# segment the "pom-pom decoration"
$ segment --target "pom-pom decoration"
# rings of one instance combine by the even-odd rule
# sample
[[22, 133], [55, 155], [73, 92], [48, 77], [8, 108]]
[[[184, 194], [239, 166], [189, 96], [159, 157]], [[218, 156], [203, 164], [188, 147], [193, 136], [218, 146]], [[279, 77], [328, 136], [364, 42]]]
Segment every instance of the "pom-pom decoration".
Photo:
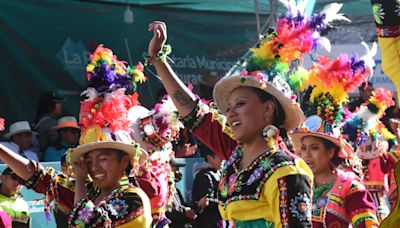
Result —
[[184, 128], [183, 123], [179, 119], [179, 115], [177, 110], [171, 98], [167, 94], [163, 99], [161, 103], [157, 103], [154, 108], [154, 117], [153, 115], [157, 133], [167, 138], [171, 141], [176, 140], [179, 136], [179, 131]]
[[384, 88], [378, 88], [372, 92], [372, 95], [368, 101], [368, 102], [376, 107], [377, 112], [376, 114], [381, 117], [384, 113], [387, 108], [395, 105], [395, 103], [393, 99], [393, 93], [390, 91]]
[[368, 102], [361, 105], [355, 112], [351, 118], [347, 120], [343, 127], [343, 133], [346, 134], [353, 143], [355, 148], [358, 148], [359, 153], [374, 153], [368, 145], [372, 145], [379, 141], [389, 141], [395, 144], [398, 143], [395, 135], [391, 133], [379, 119], [383, 116], [384, 113], [387, 108], [394, 105], [393, 97], [393, 93], [383, 88], [379, 88], [372, 92], [373, 94], [368, 101]]
[[89, 83], [89, 87], [95, 88], [98, 93], [110, 92], [117, 89], [121, 88], [125, 88], [127, 92], [136, 91], [137, 85], [139, 83], [143, 83], [146, 79], [143, 73], [144, 68], [142, 63], [139, 62], [135, 67], [126, 66], [124, 61], [119, 61], [110, 49], [106, 48], [101, 44], [96, 49], [92, 55], [90, 55], [90, 62], [86, 68], [86, 76]]
[[92, 125], [98, 125], [103, 128], [104, 127], [110, 128], [112, 131], [123, 130], [129, 130], [130, 121], [128, 121], [126, 117], [129, 109], [134, 106], [139, 105], [137, 92], [132, 95], [125, 95], [125, 88], [121, 88], [116, 90], [109, 93], [104, 94], [104, 96], [96, 97], [91, 99], [87, 99], [81, 102], [80, 115], [80, 123], [82, 131], [85, 131], [86, 128]]

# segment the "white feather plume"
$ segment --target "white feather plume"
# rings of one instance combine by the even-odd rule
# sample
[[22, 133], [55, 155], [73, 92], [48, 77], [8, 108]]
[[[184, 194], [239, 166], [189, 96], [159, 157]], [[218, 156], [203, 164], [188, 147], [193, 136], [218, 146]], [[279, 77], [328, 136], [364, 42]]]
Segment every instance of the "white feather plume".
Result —
[[88, 87], [90, 88], [88, 88], [81, 93], [81, 96], [86, 96], [87, 100], [92, 100], [96, 98], [97, 96], [98, 98], [98, 95], [96, 89], [94, 88]]
[[341, 3], [332, 3], [327, 5], [326, 5], [320, 13], [326, 15], [324, 22], [325, 24], [329, 25], [329, 23], [335, 20], [342, 20], [350, 22], [352, 21], [343, 15], [342, 13], [338, 13], [342, 7], [344, 5]]
[[374, 57], [377, 53], [377, 46], [376, 42], [373, 43], [370, 49], [366, 42], [362, 42], [361, 44], [365, 47], [366, 51], [366, 54], [360, 58], [365, 62], [366, 67], [370, 70], [371, 74], [371, 77], [373, 74], [373, 69], [376, 65], [374, 59]]

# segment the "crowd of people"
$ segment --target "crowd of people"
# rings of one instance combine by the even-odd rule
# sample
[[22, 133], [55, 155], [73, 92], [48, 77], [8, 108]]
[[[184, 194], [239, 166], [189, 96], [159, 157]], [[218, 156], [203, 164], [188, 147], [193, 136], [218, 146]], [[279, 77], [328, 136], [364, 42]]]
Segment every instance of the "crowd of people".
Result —
[[[167, 44], [167, 28], [165, 23], [156, 21], [148, 25], [153, 34], [144, 63], [128, 66], [117, 58], [111, 50], [100, 44], [93, 53], [86, 68], [86, 76], [89, 86], [81, 93], [85, 98], [80, 105], [79, 122], [75, 116], [60, 116], [63, 98], [47, 92], [40, 97], [35, 124], [31, 127], [28, 121], [20, 121], [10, 124], [4, 137], [10, 141], [0, 143], [0, 160], [9, 166], [2, 172], [0, 190], [0, 223], [5, 227], [29, 227], [30, 220], [28, 207], [19, 192], [22, 185], [44, 195], [46, 217], [53, 211], [59, 227], [302, 227], [393, 227], [400, 224], [400, 217], [395, 213], [398, 191], [394, 174], [400, 167], [396, 165], [400, 151], [398, 141], [400, 137], [399, 120], [391, 113], [395, 104], [392, 92], [382, 88], [375, 88], [368, 80], [373, 73], [373, 62], [371, 52], [364, 56], [340, 54], [336, 59], [318, 55], [311, 67], [300, 66], [304, 55], [312, 54], [317, 45], [330, 46], [319, 33], [335, 19], [346, 19], [339, 13], [340, 5], [333, 5], [333, 12], [324, 11], [308, 18], [300, 8], [293, 10], [294, 5], [288, 5], [289, 11], [262, 38], [259, 44], [250, 49], [252, 54], [215, 85], [213, 92], [214, 102], [203, 100], [192, 92], [175, 73], [167, 60], [172, 48]], [[145, 82], [145, 67], [154, 66], [167, 93], [150, 110], [140, 105], [136, 88]], [[198, 148], [207, 164], [195, 173], [190, 201], [186, 202], [182, 192], [175, 185], [183, 178], [180, 169], [186, 165], [176, 159], [178, 154], [188, 155]], [[185, 145], [178, 149], [173, 145], [176, 140], [189, 135], [199, 141], [202, 145]], [[59, 171], [41, 166], [40, 161], [60, 161], [63, 169]], [[349, 96], [358, 87], [361, 97], [349, 103]]]

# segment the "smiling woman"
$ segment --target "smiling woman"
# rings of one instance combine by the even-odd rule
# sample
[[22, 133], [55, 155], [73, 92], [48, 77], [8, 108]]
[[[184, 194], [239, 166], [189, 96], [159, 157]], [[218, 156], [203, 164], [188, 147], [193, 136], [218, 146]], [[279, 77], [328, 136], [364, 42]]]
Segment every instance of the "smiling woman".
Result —
[[317, 21], [317, 17], [325, 17], [320, 15], [315, 18], [304, 18], [300, 11], [295, 14], [289, 14], [279, 21], [277, 30], [270, 29], [257, 46], [251, 49], [252, 56], [241, 65], [236, 72], [225, 77], [216, 83], [213, 93], [214, 100], [219, 110], [213, 109], [199, 99], [185, 86], [166, 61], [164, 44], [167, 36], [167, 29], [165, 23], [156, 21], [149, 25], [149, 29], [155, 33], [149, 45], [148, 62], [154, 65], [183, 120], [186, 128], [190, 129], [195, 136], [222, 158], [226, 159], [218, 189], [219, 210], [223, 219], [234, 221], [236, 227], [311, 227], [311, 191], [313, 175], [305, 162], [292, 154], [283, 143], [279, 128], [289, 131], [300, 126], [305, 116], [296, 101], [296, 96], [288, 82], [292, 82], [292, 75], [300, 76], [305, 73], [297, 66], [303, 55], [311, 52], [313, 46], [317, 43], [316, 38], [319, 28], [325, 27], [330, 20]]

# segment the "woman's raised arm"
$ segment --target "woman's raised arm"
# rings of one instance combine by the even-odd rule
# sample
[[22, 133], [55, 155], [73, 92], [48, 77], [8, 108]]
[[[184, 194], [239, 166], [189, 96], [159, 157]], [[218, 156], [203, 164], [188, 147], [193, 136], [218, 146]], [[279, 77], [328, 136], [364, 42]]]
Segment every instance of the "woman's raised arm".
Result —
[[178, 111], [182, 117], [186, 116], [193, 110], [196, 105], [196, 97], [184, 83], [178, 77], [170, 66], [166, 61], [161, 61], [157, 56], [162, 50], [167, 38], [167, 29], [165, 23], [159, 21], [155, 21], [149, 25], [149, 31], [153, 31], [154, 35], [149, 44], [148, 53], [152, 57], [153, 62], [158, 74], [161, 78], [164, 86], [167, 92], [172, 99]]

